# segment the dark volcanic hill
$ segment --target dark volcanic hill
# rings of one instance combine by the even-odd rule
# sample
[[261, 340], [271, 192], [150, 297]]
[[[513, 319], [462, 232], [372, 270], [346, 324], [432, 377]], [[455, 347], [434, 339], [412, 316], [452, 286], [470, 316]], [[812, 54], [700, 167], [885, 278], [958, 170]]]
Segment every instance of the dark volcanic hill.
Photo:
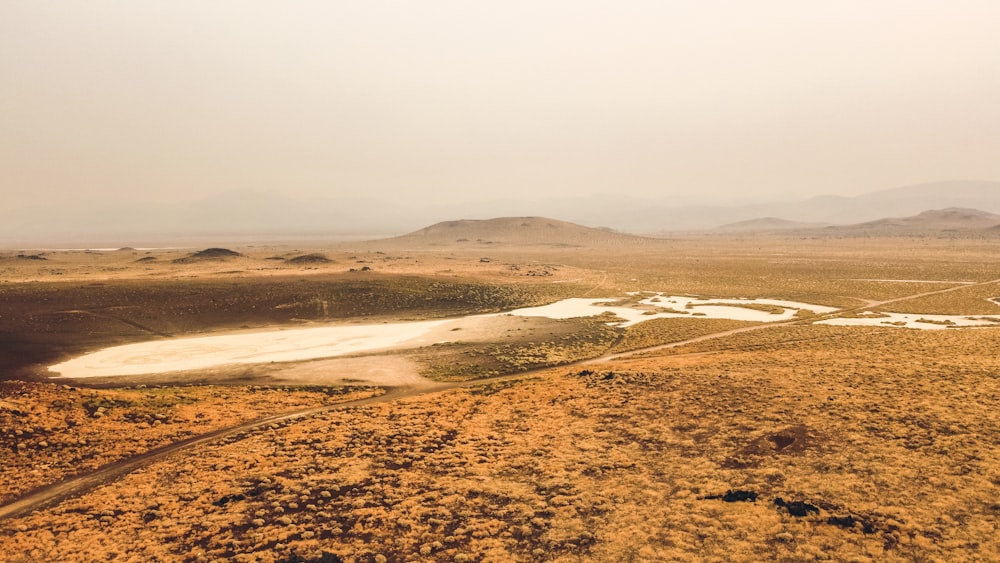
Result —
[[330, 263], [334, 261], [322, 253], [311, 253], [290, 258], [286, 260], [289, 264], [309, 264]]
[[505, 217], [482, 220], [462, 220], [441, 222], [408, 234], [386, 240], [385, 242], [401, 243], [414, 246], [425, 245], [437, 246], [452, 245], [472, 246], [491, 245], [535, 245], [569, 247], [585, 247], [648, 241], [652, 239], [625, 234], [602, 228], [593, 228], [558, 220], [541, 217]]
[[189, 263], [201, 261], [222, 260], [242, 256], [242, 254], [225, 248], [209, 248], [194, 253], [182, 258], [173, 260], [174, 263]]

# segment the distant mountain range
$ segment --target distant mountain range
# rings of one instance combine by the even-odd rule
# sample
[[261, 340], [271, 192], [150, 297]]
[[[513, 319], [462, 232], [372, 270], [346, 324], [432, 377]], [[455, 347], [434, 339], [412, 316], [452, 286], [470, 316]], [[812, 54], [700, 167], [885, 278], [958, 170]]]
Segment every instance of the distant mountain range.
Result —
[[912, 216], [896, 218], [886, 218], [852, 225], [827, 227], [823, 233], [845, 236], [913, 236], [938, 234], [983, 235], [995, 236], [1000, 233], [1000, 214], [991, 213], [975, 209], [959, 208], [946, 208], [948, 209], [930, 210]]
[[928, 210], [912, 216], [885, 218], [849, 225], [834, 225], [814, 224], [787, 220], [770, 217], [744, 221], [720, 226], [714, 230], [720, 232], [751, 232], [762, 233], [783, 231], [787, 232], [834, 233], [838, 234], [895, 235], [916, 233], [957, 232], [995, 229], [1000, 230], [1000, 215], [975, 209], [953, 207], [944, 209]]
[[1000, 215], [974, 209], [958, 208], [950, 208], [938, 210], [930, 210], [911, 217], [895, 218], [888, 218], [860, 224], [855, 228], [879, 228], [883, 229], [904, 228], [927, 228], [941, 230], [955, 230], [991, 228], [1000, 225]]
[[771, 232], [824, 227], [827, 224], [821, 223], [810, 223], [798, 221], [794, 221], [773, 217], [762, 217], [764, 218], [753, 219], [722, 225], [716, 228], [717, 231], [730, 232]]
[[56, 203], [0, 213], [0, 247], [17, 248], [43, 245], [82, 246], [137, 246], [151, 242], [162, 243], [198, 238], [224, 238], [235, 240], [268, 237], [276, 239], [300, 237], [333, 238], [353, 237], [370, 238], [393, 236], [443, 221], [532, 216], [555, 217], [581, 225], [610, 228], [620, 232], [657, 235], [718, 228], [733, 231], [790, 230], [826, 225], [845, 226], [881, 220], [888, 217], [908, 217], [933, 209], [964, 208], [1000, 215], [1000, 182], [958, 181], [923, 184], [887, 189], [855, 197], [826, 196], [795, 200], [733, 205], [681, 205], [669, 200], [642, 199], [625, 196], [594, 196], [526, 201], [511, 200], [431, 206], [404, 205], [365, 197], [303, 200], [266, 192], [236, 191], [179, 204], [164, 205], [140, 201], [99, 201], [65, 204]]
[[[672, 227], [664, 230], [704, 229], [767, 217], [788, 221], [834, 225], [850, 225], [877, 220], [888, 217], [902, 217], [914, 215], [929, 210], [951, 208], [970, 208], [1000, 214], [1000, 182], [956, 181], [914, 185], [878, 191], [854, 197], [834, 196], [821, 196], [798, 201], [779, 202], [766, 204], [725, 207], [691, 207], [674, 211], [678, 216], [683, 214], [686, 218], [677, 217]], [[709, 225], [713, 212], [716, 225]]]

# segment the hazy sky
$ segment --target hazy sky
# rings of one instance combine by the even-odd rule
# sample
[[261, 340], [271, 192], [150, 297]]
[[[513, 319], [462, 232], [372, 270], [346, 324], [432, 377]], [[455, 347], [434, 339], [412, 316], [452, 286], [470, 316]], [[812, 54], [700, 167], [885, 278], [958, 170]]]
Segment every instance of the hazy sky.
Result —
[[912, 183], [951, 179], [1000, 180], [1000, 1], [873, 0], [439, 1], [210, 1], [86, 1], [2, 0], [0, 8], [0, 209], [68, 197], [144, 195], [167, 201], [238, 189], [270, 190], [298, 197], [364, 195], [407, 200], [454, 197], [466, 200], [615, 193], [647, 197], [744, 198], [758, 194], [855, 194]]

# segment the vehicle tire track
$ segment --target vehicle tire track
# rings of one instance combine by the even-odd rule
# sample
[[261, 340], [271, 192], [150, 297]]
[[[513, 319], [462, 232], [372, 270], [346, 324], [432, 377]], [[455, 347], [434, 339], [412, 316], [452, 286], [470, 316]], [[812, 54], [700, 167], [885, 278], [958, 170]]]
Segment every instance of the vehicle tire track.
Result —
[[163, 332], [137, 322], [107, 314], [98, 313], [90, 310], [75, 309], [73, 310], [61, 311], [64, 313], [72, 313], [89, 315], [103, 319], [116, 321], [140, 330], [146, 332], [159, 336], [167, 338], [171, 338], [176, 336], [170, 333]]
[[608, 275], [606, 271], [602, 271], [602, 279], [598, 283], [588, 290], [581, 295], [583, 296], [587, 296], [605, 285]]

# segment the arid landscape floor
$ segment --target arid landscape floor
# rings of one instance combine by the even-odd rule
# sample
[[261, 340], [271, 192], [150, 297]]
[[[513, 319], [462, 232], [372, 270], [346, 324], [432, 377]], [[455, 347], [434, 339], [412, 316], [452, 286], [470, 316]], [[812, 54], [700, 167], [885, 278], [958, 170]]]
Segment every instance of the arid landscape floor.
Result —
[[[996, 561], [1000, 552], [1000, 328], [951, 328], [932, 314], [1000, 319], [1000, 247], [991, 241], [936, 239], [701, 237], [626, 242], [611, 236], [584, 246], [508, 244], [479, 240], [417, 245], [402, 241], [239, 248], [196, 255], [193, 250], [0, 251], [0, 561], [264, 561], [268, 562], [513, 561]], [[614, 318], [479, 317], [421, 345], [298, 362], [233, 365], [149, 375], [60, 380], [48, 367], [107, 346], [274, 328], [336, 326], [466, 318], [586, 296], [629, 307], [658, 293], [710, 300], [748, 298], [794, 301], [834, 308], [837, 313], [798, 313], [788, 321], [768, 323], [702, 317], [657, 318], [628, 326], [613, 325]], [[815, 324], [824, 319], [877, 317], [891, 313], [922, 315], [942, 329]], [[647, 315], [670, 310], [665, 303], [650, 302]]]

